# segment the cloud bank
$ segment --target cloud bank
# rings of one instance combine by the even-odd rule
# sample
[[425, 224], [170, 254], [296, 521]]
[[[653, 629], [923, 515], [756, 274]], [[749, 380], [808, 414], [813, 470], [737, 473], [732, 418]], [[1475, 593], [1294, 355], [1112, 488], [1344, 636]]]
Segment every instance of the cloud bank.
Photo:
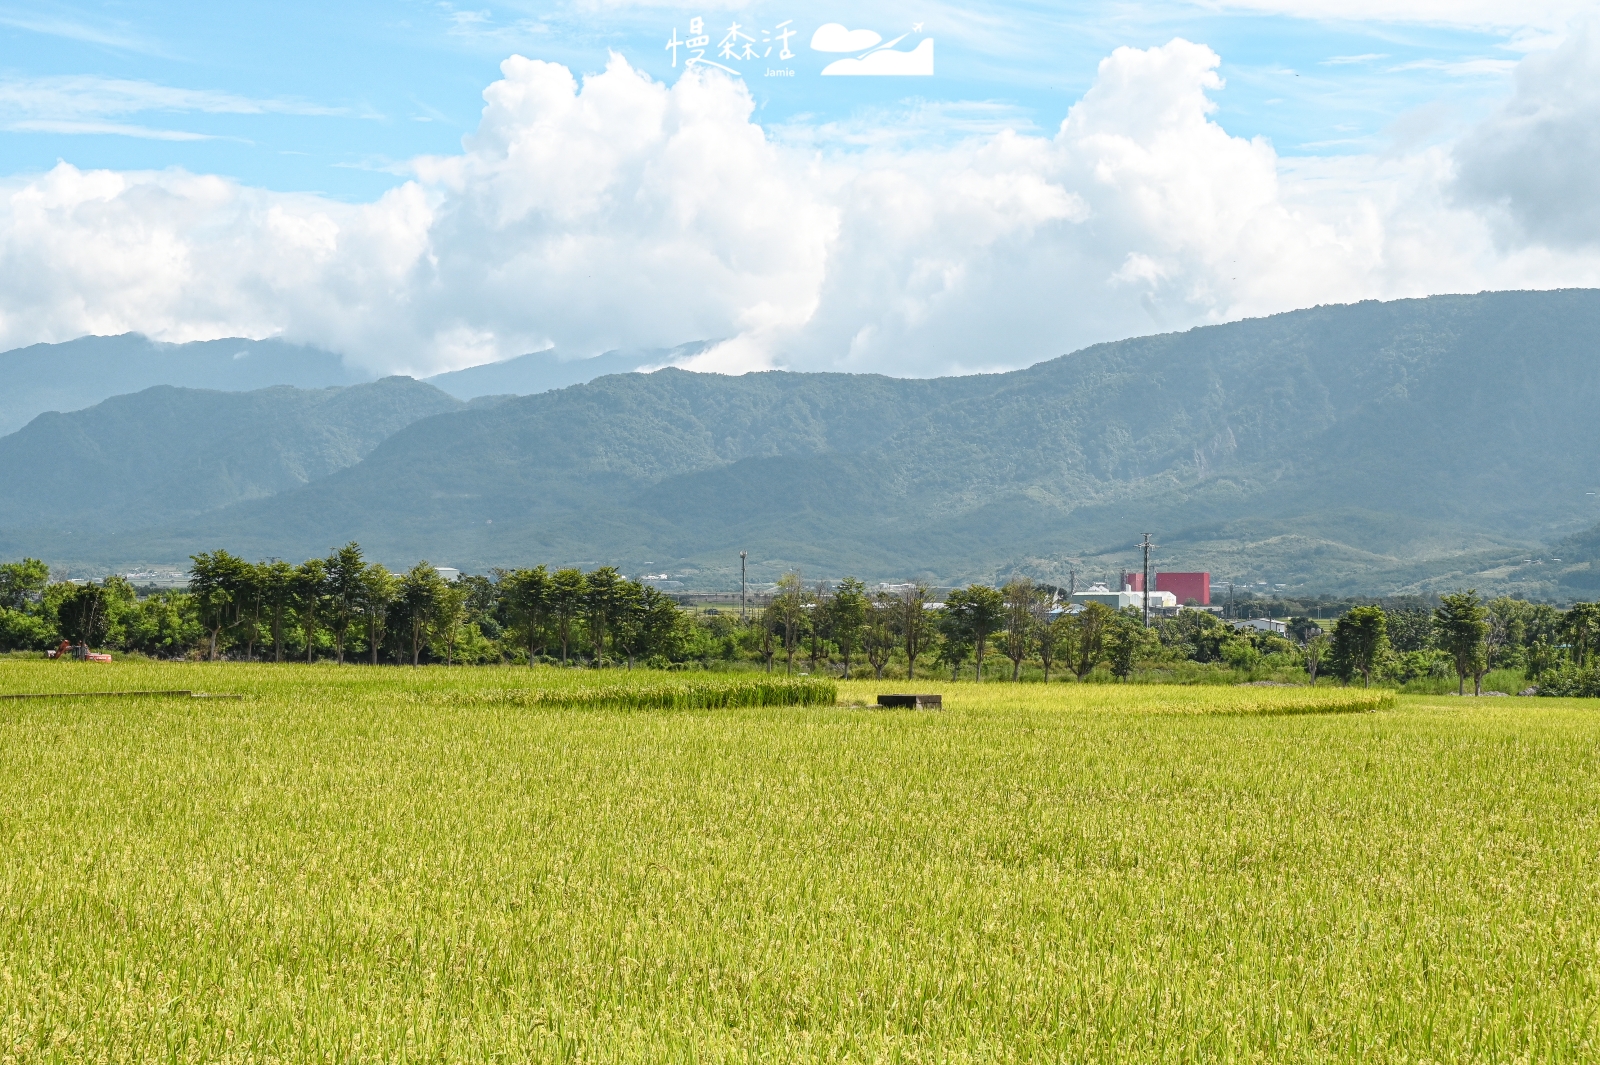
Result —
[[868, 147], [763, 130], [744, 84], [713, 71], [688, 73], [671, 86], [653, 81], [614, 55], [604, 72], [578, 81], [564, 66], [513, 56], [487, 91], [481, 124], [456, 155], [413, 160], [413, 178], [370, 205], [275, 193], [192, 173], [83, 171], [66, 164], [0, 186], [0, 347], [134, 329], [165, 340], [277, 335], [327, 346], [376, 371], [434, 372], [550, 347], [575, 355], [725, 337], [692, 365], [728, 371], [778, 366], [920, 375], [1024, 365], [1090, 342], [1331, 302], [1486, 289], [1600, 284], [1600, 223], [1593, 194], [1600, 57], [1593, 33], [1577, 33], [1558, 50], [1522, 61], [1515, 96], [1456, 145], [1385, 158], [1280, 159], [1267, 142], [1231, 136], [1212, 119], [1219, 58], [1207, 47], [1179, 39], [1155, 49], [1116, 49], [1054, 133], [986, 132], [940, 148], [910, 147], [892, 137]]

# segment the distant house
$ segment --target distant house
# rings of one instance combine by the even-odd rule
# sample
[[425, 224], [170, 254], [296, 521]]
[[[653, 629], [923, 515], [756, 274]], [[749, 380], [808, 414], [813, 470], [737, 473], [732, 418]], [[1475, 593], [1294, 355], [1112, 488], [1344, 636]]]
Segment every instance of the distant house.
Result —
[[1287, 631], [1287, 622], [1264, 618], [1254, 618], [1252, 619], [1237, 619], [1231, 623], [1236, 627], [1242, 629], [1247, 628], [1262, 632], [1267, 632], [1286, 637]]

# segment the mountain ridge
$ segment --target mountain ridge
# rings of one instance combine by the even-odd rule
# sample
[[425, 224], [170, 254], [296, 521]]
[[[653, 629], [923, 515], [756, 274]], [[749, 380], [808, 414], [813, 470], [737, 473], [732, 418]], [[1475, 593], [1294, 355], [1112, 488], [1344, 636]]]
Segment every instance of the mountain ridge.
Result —
[[0, 352], [0, 374], [9, 384], [0, 398], [0, 435], [17, 431], [41, 413], [77, 411], [118, 395], [131, 394], [156, 385], [241, 391], [280, 385], [303, 388], [343, 386], [371, 381], [376, 376], [347, 366], [339, 355], [277, 339], [255, 340], [232, 338], [178, 344], [155, 341], [135, 332], [113, 336], [87, 336], [56, 344], [43, 343]]
[[147, 560], [220, 545], [249, 554], [313, 554], [352, 537], [394, 562], [424, 556], [468, 569], [538, 560], [677, 569], [703, 583], [727, 580], [740, 549], [752, 549], [753, 572], [769, 577], [782, 569], [941, 580], [986, 579], [1024, 564], [1049, 580], [1080, 566], [1110, 573], [1133, 560], [1125, 545], [1147, 530], [1157, 532], [1163, 569], [1203, 568], [1334, 590], [1435, 590], [1468, 580], [1552, 596], [1587, 573], [1524, 569], [1523, 553], [1594, 526], [1600, 509], [1585, 492], [1599, 447], [1578, 431], [1600, 397], [1600, 291], [1562, 290], [1355, 303], [1103, 344], [1010, 373], [924, 380], [776, 371], [727, 378], [671, 369], [609, 376], [581, 385], [419, 420], [392, 434], [356, 464], [264, 501], [240, 503], [75, 550]]
[[118, 532], [141, 525], [187, 518], [243, 500], [270, 497], [357, 463], [390, 434], [425, 416], [466, 408], [465, 404], [427, 385], [400, 376], [360, 385], [310, 390], [281, 386], [242, 392], [189, 389], [160, 385], [73, 412], [40, 414], [19, 432], [0, 438], [0, 528], [67, 528], [77, 525]]

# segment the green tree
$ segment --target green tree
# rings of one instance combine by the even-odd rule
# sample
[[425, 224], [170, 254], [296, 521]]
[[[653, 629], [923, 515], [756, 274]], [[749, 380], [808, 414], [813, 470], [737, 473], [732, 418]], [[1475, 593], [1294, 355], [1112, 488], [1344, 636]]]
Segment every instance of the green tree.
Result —
[[247, 563], [223, 550], [192, 555], [188, 587], [195, 600], [201, 624], [208, 636], [208, 660], [217, 660], [220, 633], [227, 624], [230, 610], [236, 605]]
[[380, 563], [372, 563], [363, 568], [356, 606], [366, 619], [370, 665], [378, 666], [380, 649], [386, 630], [387, 617], [399, 594], [399, 580]]
[[408, 626], [413, 667], [419, 666], [421, 649], [428, 644], [430, 631], [438, 619], [440, 602], [447, 586], [434, 567], [424, 560], [412, 567], [399, 581], [397, 605]]
[[1038, 610], [1035, 620], [1036, 650], [1041, 662], [1044, 683], [1048, 683], [1052, 666], [1064, 656], [1070, 654], [1072, 642], [1073, 622], [1071, 615], [1063, 612], [1052, 615], [1049, 609], [1050, 603], [1044, 600], [1044, 608]]
[[1105, 649], [1113, 675], [1125, 682], [1129, 680], [1138, 662], [1156, 649], [1159, 645], [1155, 632], [1143, 625], [1141, 618], [1119, 612], [1111, 613], [1105, 632]]
[[757, 649], [765, 664], [765, 670], [770, 675], [773, 671], [776, 649], [776, 635], [782, 628], [782, 622], [770, 600], [756, 618]]
[[1580, 668], [1585, 667], [1590, 653], [1600, 638], [1600, 603], [1581, 603], [1576, 603], [1566, 612], [1562, 629], [1571, 649], [1572, 660]]
[[606, 566], [597, 569], [587, 575], [584, 597], [584, 605], [591, 648], [591, 665], [597, 668], [603, 664], [607, 633], [625, 608], [625, 582], [614, 567]]
[[646, 600], [643, 583], [624, 580], [620, 588], [617, 600], [617, 612], [611, 628], [612, 645], [615, 652], [625, 659], [627, 669], [631, 671], [636, 657], [641, 653], [645, 641], [643, 628]]
[[330, 553], [324, 564], [325, 574], [325, 591], [333, 636], [336, 661], [343, 665], [347, 635], [352, 625], [361, 614], [366, 566], [360, 547], [354, 540]]
[[1522, 650], [1525, 669], [1529, 677], [1537, 681], [1545, 670], [1554, 668], [1559, 657], [1559, 645], [1564, 642], [1564, 614], [1550, 604], [1526, 604], [1523, 614], [1524, 629]]
[[[455, 579], [465, 593], [464, 618], [464, 635], [481, 648], [486, 646], [484, 641], [497, 640], [500, 636], [499, 612], [501, 592], [498, 576], [462, 574]], [[465, 662], [467, 655], [461, 654], [457, 656]], [[486, 660], [480, 656], [473, 661]]]
[[1354, 608], [1336, 622], [1332, 638], [1332, 656], [1336, 665], [1347, 678], [1358, 672], [1363, 676], [1363, 687], [1369, 687], [1371, 676], [1388, 649], [1387, 620], [1383, 610], [1376, 606], [1360, 606]]
[[899, 643], [897, 620], [901, 607], [899, 598], [887, 592], [880, 591], [869, 600], [862, 633], [863, 651], [874, 670], [875, 679], [881, 680], [885, 669]]
[[432, 624], [433, 633], [445, 644], [445, 666], [453, 666], [455, 649], [465, 620], [469, 588], [458, 581], [444, 582], [442, 578], [435, 596]]
[[1435, 646], [1435, 637], [1432, 612], [1425, 609], [1399, 609], [1386, 612], [1387, 630], [1391, 645], [1397, 652], [1419, 652], [1432, 650]]
[[820, 581], [805, 594], [806, 626], [809, 649], [809, 660], [812, 674], [817, 673], [827, 653], [827, 643], [830, 636], [829, 627], [831, 600], [825, 582]]
[[517, 569], [501, 578], [501, 603], [512, 619], [513, 626], [521, 626], [525, 638], [530, 668], [535, 663], [537, 650], [544, 647], [552, 606], [551, 597], [552, 581], [545, 567], [541, 565], [532, 569]]
[[1019, 681], [1022, 664], [1034, 650], [1036, 628], [1035, 609], [1038, 592], [1030, 578], [1017, 577], [1009, 581], [1002, 590], [1004, 605], [1004, 653], [1013, 663], [1012, 682]]
[[951, 612], [944, 607], [933, 618], [933, 632], [938, 638], [933, 660], [935, 667], [950, 667], [950, 681], [959, 680], [962, 675], [962, 664], [973, 651], [973, 642], [963, 626], [963, 616]]
[[1485, 621], [1489, 624], [1486, 635], [1486, 659], [1490, 668], [1523, 668], [1525, 660], [1523, 653], [1530, 603], [1503, 596], [1487, 604]]
[[1057, 608], [1053, 595], [1046, 595], [1045, 588], [1040, 588], [1034, 598], [1034, 650], [1045, 673], [1045, 684], [1050, 683], [1050, 669], [1072, 645], [1072, 616]]
[[829, 628], [843, 660], [843, 678], [849, 679], [851, 655], [861, 641], [863, 629], [867, 622], [868, 600], [864, 584], [854, 577], [847, 577], [842, 581], [829, 602]]
[[683, 615], [671, 598], [652, 587], [629, 581], [623, 600], [624, 610], [615, 633], [627, 657], [627, 669], [632, 670], [636, 656], [648, 658], [669, 655], [683, 622]]
[[900, 593], [898, 615], [896, 624], [901, 643], [908, 662], [908, 680], [914, 680], [916, 661], [924, 652], [929, 632], [928, 612], [926, 608], [928, 589], [919, 582], [912, 582], [909, 587]]
[[1319, 631], [1306, 640], [1303, 649], [1303, 655], [1310, 685], [1315, 685], [1320, 666], [1327, 657], [1329, 652], [1330, 640], [1326, 634]]
[[266, 595], [264, 566], [243, 561], [234, 575], [232, 612], [234, 617], [234, 626], [245, 643], [245, 659], [252, 662], [255, 658], [254, 648], [260, 638], [262, 613]]
[[274, 661], [281, 663], [283, 659], [283, 626], [285, 612], [293, 608], [296, 591], [296, 569], [288, 563], [277, 559], [257, 565], [256, 581], [261, 592], [262, 601], [270, 619], [270, 626], [274, 649]]
[[65, 639], [74, 644], [90, 648], [103, 646], [111, 630], [114, 602], [106, 587], [91, 582], [82, 585], [70, 586], [57, 604], [56, 610], [60, 632]]
[[954, 590], [946, 600], [946, 610], [959, 616], [959, 627], [970, 636], [975, 651], [976, 679], [981, 682], [983, 661], [986, 653], [988, 638], [1003, 625], [1005, 617], [1004, 599], [1000, 590], [985, 585], [973, 584], [966, 588]]
[[1290, 617], [1286, 627], [1286, 636], [1299, 645], [1303, 646], [1316, 636], [1322, 633], [1322, 629], [1311, 617]]
[[1071, 642], [1066, 657], [1067, 664], [1080, 682], [1085, 680], [1104, 657], [1107, 634], [1116, 613], [1107, 605], [1097, 602], [1089, 602], [1073, 617], [1069, 634]]
[[808, 616], [806, 592], [799, 573], [789, 573], [781, 577], [768, 609], [782, 634], [782, 646], [786, 656], [786, 674], [792, 675], [794, 654], [803, 635]]
[[129, 650], [153, 656], [176, 657], [199, 642], [202, 637], [193, 596], [177, 591], [161, 591], [138, 601], [125, 622], [125, 644]]
[[1190, 660], [1201, 663], [1219, 662], [1223, 659], [1225, 646], [1236, 637], [1237, 631], [1228, 623], [1207, 612], [1194, 610], [1183, 610], [1176, 617], [1159, 619], [1156, 626], [1159, 638], [1164, 646]]
[[1476, 694], [1481, 694], [1481, 678], [1487, 667], [1487, 640], [1489, 629], [1486, 609], [1475, 589], [1441, 596], [1441, 604], [1434, 612], [1435, 628], [1439, 645], [1452, 657], [1458, 676], [1458, 694], [1464, 694], [1464, 683], [1467, 676], [1473, 676]]
[[296, 567], [291, 584], [291, 602], [305, 640], [307, 664], [314, 660], [319, 615], [327, 597], [327, 579], [325, 563], [320, 559], [309, 559]]
[[588, 584], [583, 572], [574, 568], [566, 568], [557, 571], [551, 579], [549, 589], [549, 608], [554, 620], [562, 651], [562, 665], [568, 665], [573, 623], [581, 617], [585, 609], [588, 589]]
[[38, 559], [26, 558], [21, 561], [0, 564], [0, 609], [24, 612], [29, 605], [40, 600], [49, 581], [49, 567]]

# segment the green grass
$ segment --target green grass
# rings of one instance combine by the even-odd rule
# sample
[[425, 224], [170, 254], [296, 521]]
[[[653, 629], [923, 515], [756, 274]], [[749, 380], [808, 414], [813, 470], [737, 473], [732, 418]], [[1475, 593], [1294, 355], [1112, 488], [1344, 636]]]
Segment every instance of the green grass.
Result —
[[[1474, 689], [1470, 676], [1463, 684], [1455, 675], [1443, 678], [1418, 678], [1401, 685], [1399, 691], [1409, 694], [1455, 695], [1460, 687], [1464, 687], [1465, 693], [1470, 695]], [[1482, 690], [1487, 691], [1499, 691], [1508, 695], [1516, 695], [1532, 683], [1521, 671], [1498, 669], [1487, 673], [1482, 682]]]
[[[245, 694], [245, 700], [128, 699], [0, 701], [0, 1061], [1594, 1061], [1600, 1054], [1600, 712], [1592, 701], [1466, 700], [1318, 689], [916, 683], [946, 696], [944, 712], [822, 705], [636, 710], [531, 702], [515, 692], [673, 686], [681, 677], [648, 673], [0, 662], [0, 692], [183, 688]], [[846, 705], [906, 685], [840, 684]]]

